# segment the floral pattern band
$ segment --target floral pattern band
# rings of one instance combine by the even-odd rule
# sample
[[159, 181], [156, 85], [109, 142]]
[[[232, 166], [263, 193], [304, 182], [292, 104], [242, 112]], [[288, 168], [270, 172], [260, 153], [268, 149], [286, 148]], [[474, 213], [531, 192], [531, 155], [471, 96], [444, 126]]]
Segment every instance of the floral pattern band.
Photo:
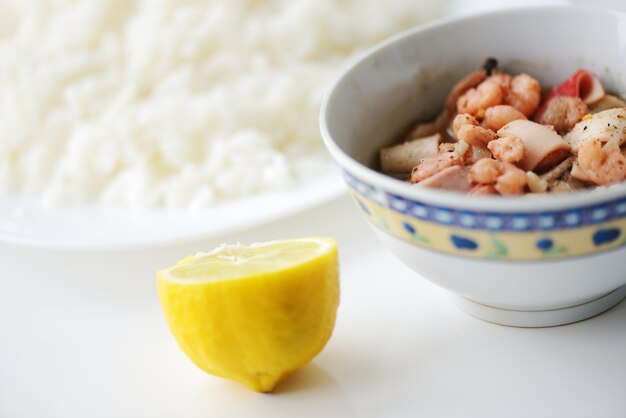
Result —
[[626, 245], [626, 240], [622, 231], [626, 230], [626, 198], [579, 208], [547, 212], [510, 213], [480, 212], [453, 209], [429, 205], [389, 193], [367, 184], [344, 171], [343, 175], [349, 186], [352, 196], [369, 221], [379, 228], [405, 241], [440, 252], [476, 258], [512, 260], [536, 260], [587, 255], [620, 247]]

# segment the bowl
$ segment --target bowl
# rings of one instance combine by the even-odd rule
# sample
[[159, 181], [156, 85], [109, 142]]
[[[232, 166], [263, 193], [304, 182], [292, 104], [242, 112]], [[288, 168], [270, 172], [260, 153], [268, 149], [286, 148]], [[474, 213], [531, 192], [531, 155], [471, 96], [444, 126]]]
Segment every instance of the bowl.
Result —
[[416, 119], [429, 120], [442, 108], [447, 94], [456, 81], [477, 68], [489, 56], [496, 57], [503, 68], [512, 73], [527, 72], [540, 80], [542, 86], [556, 85], [580, 67], [596, 72], [609, 92], [626, 92], [626, 15], [619, 12], [586, 7], [563, 6], [517, 9], [437, 22], [399, 34], [362, 55], [336, 81], [323, 101], [320, 118], [321, 130], [326, 146], [339, 168], [358, 207], [384, 245], [419, 275], [449, 290], [460, 307], [470, 314], [488, 321], [506, 325], [532, 327], [561, 325], [592, 317], [617, 304], [626, 294], [626, 274], [623, 269], [626, 252], [626, 183], [567, 194], [531, 195], [516, 197], [473, 197], [458, 193], [413, 186], [372, 169], [379, 148], [389, 144]]

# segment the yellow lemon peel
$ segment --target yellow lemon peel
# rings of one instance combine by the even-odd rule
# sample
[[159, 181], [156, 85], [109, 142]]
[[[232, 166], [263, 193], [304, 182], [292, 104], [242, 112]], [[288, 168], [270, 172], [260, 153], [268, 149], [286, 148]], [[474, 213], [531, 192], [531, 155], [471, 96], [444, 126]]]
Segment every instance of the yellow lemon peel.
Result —
[[333, 331], [339, 299], [338, 259], [336, 242], [330, 238], [304, 238], [291, 240], [275, 241], [247, 246], [241, 245], [222, 246], [209, 253], [186, 257], [174, 266], [157, 273], [157, 284], [159, 296], [167, 322], [182, 351], [200, 368], [211, 374], [240, 382], [258, 392], [269, 392], [289, 374], [312, 360], [324, 347]]

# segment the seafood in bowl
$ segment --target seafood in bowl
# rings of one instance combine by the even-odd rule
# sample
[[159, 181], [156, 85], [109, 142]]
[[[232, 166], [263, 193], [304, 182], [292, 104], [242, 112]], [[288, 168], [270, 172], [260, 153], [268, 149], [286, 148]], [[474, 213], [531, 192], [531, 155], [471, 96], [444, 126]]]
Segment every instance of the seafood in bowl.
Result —
[[617, 183], [626, 178], [626, 156], [621, 148], [626, 142], [626, 102], [616, 95], [607, 93], [598, 77], [586, 70], [580, 69], [542, 97], [542, 86], [537, 79], [526, 73], [512, 75], [498, 69], [496, 59], [488, 58], [480, 69], [467, 75], [453, 87], [447, 98], [445, 106], [435, 120], [413, 126], [404, 137], [404, 143], [380, 149], [380, 165], [382, 171], [425, 187], [453, 190], [474, 195], [497, 195], [510, 196], [531, 193], [565, 192]]
[[[554, 326], [582, 320], [606, 311], [626, 296], [626, 277], [622, 268], [626, 250], [626, 183], [604, 168], [623, 159], [616, 152], [623, 144], [604, 129], [623, 129], [618, 115], [624, 110], [618, 97], [626, 92], [626, 41], [621, 30], [626, 24], [626, 13], [589, 8], [566, 6], [508, 10], [430, 24], [398, 35], [366, 53], [337, 79], [323, 102], [319, 121], [326, 147], [342, 173], [357, 206], [383, 244], [417, 274], [450, 291], [458, 305], [467, 312], [487, 321], [516, 326]], [[512, 92], [515, 79], [517, 98], [500, 89], [500, 100], [480, 101], [498, 93], [495, 79], [484, 88], [479, 85], [495, 74]], [[412, 138], [422, 138], [414, 148], [408, 141], [399, 145], [381, 161], [378, 153], [409, 131]], [[499, 67], [492, 63], [476, 73], [486, 55], [499, 58]], [[525, 33], [525, 37], [493, 37], [494, 33]], [[381, 173], [387, 163], [400, 166], [396, 172]], [[599, 28], [581, 38], [582, 27]], [[564, 80], [574, 79], [574, 94]], [[468, 74], [465, 85], [459, 88], [458, 81]], [[542, 91], [546, 86], [556, 86], [556, 92]], [[432, 122], [415, 126], [415, 120]], [[616, 96], [603, 104], [609, 93]]]

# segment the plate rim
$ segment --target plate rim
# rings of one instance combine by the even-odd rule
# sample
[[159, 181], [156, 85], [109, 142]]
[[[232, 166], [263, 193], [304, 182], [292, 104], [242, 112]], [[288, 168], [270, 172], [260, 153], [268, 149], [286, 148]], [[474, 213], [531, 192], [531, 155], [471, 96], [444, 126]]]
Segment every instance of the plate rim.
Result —
[[[123, 216], [136, 216], [143, 213], [169, 220], [182, 216], [191, 216], [206, 220], [213, 213], [234, 208], [242, 209], [246, 205], [262, 203], [266, 205], [260, 214], [238, 222], [229, 221], [216, 227], [202, 228], [196, 232], [186, 229], [179, 234], [166, 234], [162, 237], [151, 237], [143, 236], [133, 239], [131, 234], [114, 238], [108, 236], [106, 240], [96, 239], [92, 241], [74, 236], [66, 240], [59, 240], [44, 236], [33, 236], [11, 232], [0, 224], [0, 244], [26, 247], [37, 249], [84, 252], [152, 249], [179, 245], [205, 239], [217, 238], [249, 229], [259, 227], [308, 210], [348, 194], [346, 185], [335, 167], [330, 167], [322, 176], [297, 183], [285, 190], [259, 194], [239, 199], [227, 200], [205, 210], [194, 212], [183, 210], [170, 211], [160, 210], [143, 212], [130, 209], [109, 209], [96, 205], [89, 205], [67, 208], [53, 208], [64, 217], [74, 210], [83, 215], [100, 213], [94, 217], [94, 221], [103, 220], [102, 216], [109, 210]], [[9, 201], [16, 198], [0, 194], [0, 203]], [[7, 212], [0, 208], [0, 217], [7, 217]], [[277, 204], [268, 204], [272, 201]]]

